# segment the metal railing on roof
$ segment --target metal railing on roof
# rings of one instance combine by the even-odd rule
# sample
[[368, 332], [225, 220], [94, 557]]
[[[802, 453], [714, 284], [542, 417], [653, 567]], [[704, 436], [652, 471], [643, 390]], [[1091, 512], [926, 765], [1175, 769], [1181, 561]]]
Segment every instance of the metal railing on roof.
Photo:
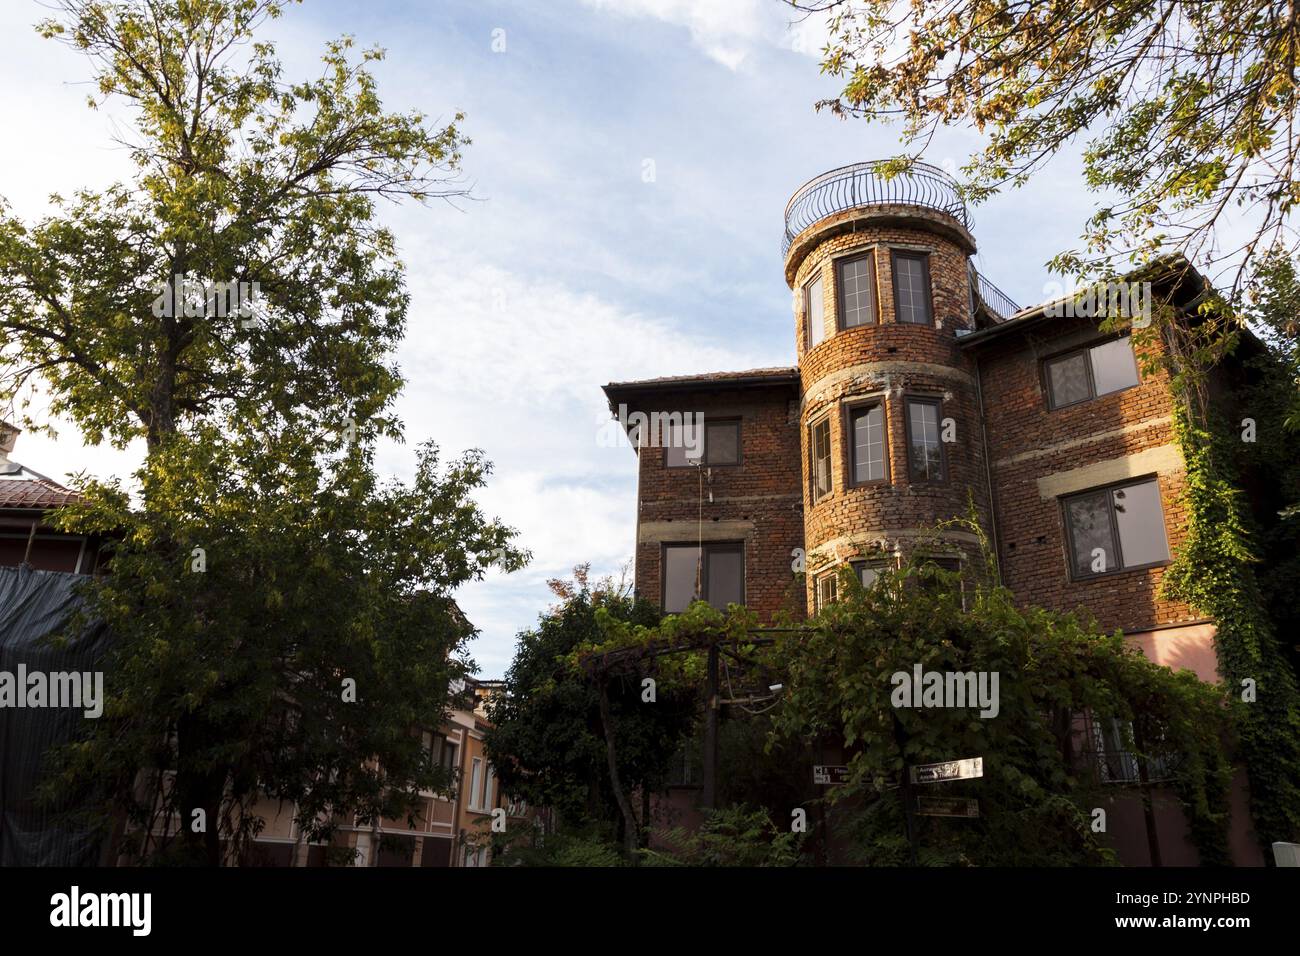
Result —
[[880, 171], [886, 161], [874, 160], [841, 167], [819, 175], [798, 189], [788, 203], [785, 212], [785, 231], [782, 244], [782, 257], [786, 255], [795, 237], [803, 230], [825, 217], [856, 208], [893, 205], [909, 205], [938, 211], [951, 216], [969, 230], [973, 228], [973, 220], [958, 192], [956, 182], [938, 167], [922, 162], [914, 162], [908, 170], [888, 178]]
[[1000, 322], [1008, 320], [1011, 316], [1021, 309], [1018, 305], [984, 276], [972, 265], [970, 269], [973, 286], [978, 299], [993, 316]]

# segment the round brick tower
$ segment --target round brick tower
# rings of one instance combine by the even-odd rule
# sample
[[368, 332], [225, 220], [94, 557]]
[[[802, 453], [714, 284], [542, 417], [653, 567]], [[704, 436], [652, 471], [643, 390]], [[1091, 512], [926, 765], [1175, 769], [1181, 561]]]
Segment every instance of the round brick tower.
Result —
[[928, 530], [941, 520], [966, 514], [972, 499], [984, 527], [988, 528], [988, 489], [976, 367], [957, 347], [958, 335], [998, 319], [988, 299], [997, 291], [981, 283], [969, 260], [976, 250], [969, 216], [950, 179], [942, 171], [919, 162], [908, 172], [886, 180], [877, 163], [862, 163], [827, 172], [799, 188], [785, 209], [784, 276], [794, 293], [800, 392], [809, 611], [833, 595], [835, 571], [847, 561], [869, 582], [873, 570], [921, 550], [948, 567], [975, 556], [976, 536], [957, 532], [936, 541]]

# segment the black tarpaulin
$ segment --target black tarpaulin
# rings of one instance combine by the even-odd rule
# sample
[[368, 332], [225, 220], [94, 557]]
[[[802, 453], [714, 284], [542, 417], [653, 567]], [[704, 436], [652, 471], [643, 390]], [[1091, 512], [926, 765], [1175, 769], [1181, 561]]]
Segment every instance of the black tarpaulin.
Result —
[[[46, 769], [46, 759], [52, 750], [84, 733], [87, 719], [84, 709], [76, 707], [21, 707], [0, 705], [0, 866], [92, 866], [98, 864], [99, 835], [66, 819], [67, 804], [39, 802], [35, 793]], [[61, 647], [50, 646], [43, 638], [61, 631], [82, 603], [75, 586], [87, 579], [81, 575], [19, 567], [0, 567], [0, 675], [18, 675], [21, 667], [27, 674], [92, 673], [100, 669], [108, 643], [107, 630], [101, 625], [91, 626]]]

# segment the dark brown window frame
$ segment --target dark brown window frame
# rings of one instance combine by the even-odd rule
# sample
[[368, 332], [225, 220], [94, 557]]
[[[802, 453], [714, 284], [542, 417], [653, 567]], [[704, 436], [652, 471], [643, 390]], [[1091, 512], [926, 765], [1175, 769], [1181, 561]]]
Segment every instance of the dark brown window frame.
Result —
[[747, 604], [746, 548], [744, 540], [706, 540], [704, 541], [682, 541], [660, 542], [660, 594], [659, 607], [662, 613], [682, 613], [665, 611], [667, 576], [666, 552], [669, 548], [680, 547], [700, 548], [701, 552], [701, 567], [700, 582], [702, 594], [698, 599], [706, 601], [709, 587], [707, 553], [710, 548], [733, 550], [738, 550], [740, 555], [741, 579], [740, 578], [741, 605]]
[[[876, 251], [874, 247], [863, 251], [858, 251], [838, 257], [834, 261], [834, 270], [836, 294], [836, 331], [843, 332], [852, 329], [881, 324]], [[843, 267], [862, 260], [870, 260], [870, 289], [872, 318], [870, 322], [852, 326], [847, 326], [844, 294]]]
[[[1122, 332], [1092, 339], [1084, 344], [1073, 346], [1042, 357], [1039, 364], [1040, 380], [1049, 412], [1078, 406], [1098, 399], [1121, 394], [1141, 385], [1141, 368], [1134, 356], [1137, 369], [1138, 381], [1129, 386], [1099, 395], [1096, 390], [1095, 379], [1091, 359], [1087, 355], [1091, 349], [1125, 338], [1131, 339], [1131, 334]], [[1078, 354], [1085, 354], [1085, 368], [1089, 391], [1088, 397], [1065, 404], [1055, 404], [1048, 368], [1049, 364]]]
[[[962, 609], [967, 610], [967, 591], [964, 570], [967, 563], [965, 555], [944, 554], [930, 554], [919, 557], [919, 565], [922, 569], [928, 564], [944, 572], [962, 575], [958, 583], [957, 593], [960, 597]], [[919, 586], [923, 588], [933, 588], [939, 583], [932, 575], [924, 575], [918, 581]]]
[[[1169, 540], [1169, 530], [1165, 514], [1158, 473], [1153, 473], [1072, 492], [1058, 497], [1058, 503], [1066, 547], [1065, 554], [1070, 582], [1087, 582], [1119, 574], [1169, 566], [1172, 562]], [[1143, 484], [1154, 481], [1160, 506], [1161, 527], [1164, 534], [1165, 549], [1168, 556], [1164, 560], [1131, 566], [1125, 566], [1113, 502], [1108, 498], [1108, 514], [1112, 540], [1119, 559], [1116, 567], [1102, 572], [1078, 573], [1075, 564], [1075, 549], [1074, 534], [1069, 521], [1068, 502], [1076, 498]]]
[[[740, 467], [743, 463], [743, 418], [739, 416], [729, 416], [721, 418], [705, 418], [703, 422], [702, 455], [698, 464], [688, 461], [683, 464], [671, 464], [668, 458], [669, 445], [664, 447], [662, 455], [663, 467], [667, 469], [678, 470], [697, 467], [724, 468]], [[708, 426], [722, 424], [735, 424], [737, 436], [737, 458], [736, 462], [720, 463], [713, 463], [708, 460]]]
[[[933, 291], [930, 267], [930, 252], [901, 249], [891, 249], [891, 280], [893, 292], [894, 323], [934, 328], [934, 310]], [[900, 257], [920, 260], [923, 268], [927, 310], [927, 321], [923, 323], [901, 320], [899, 311], [898, 276], [897, 262]]]
[[897, 560], [894, 556], [882, 557], [855, 558], [847, 562], [861, 585], [861, 567], [874, 567], [886, 570], [892, 570], [897, 569]]
[[[814, 505], [832, 496], [835, 490], [833, 466], [833, 449], [831, 421], [833, 413], [827, 412], [810, 421], [807, 427], [809, 436], [808, 446], [809, 454], [809, 488], [810, 502]], [[828, 490], [818, 496], [817, 490], [815, 430], [825, 423], [827, 430], [827, 438], [828, 486]]]
[[[858, 488], [879, 485], [891, 484], [888, 406], [885, 396], [847, 400], [842, 407], [842, 429], [843, 461], [846, 488]], [[881, 407], [883, 432], [883, 466], [881, 478], [858, 482], [856, 478], [856, 470], [853, 458], [856, 446], [854, 441], [853, 424], [853, 416], [857, 411], [877, 407]]]
[[[904, 394], [902, 407], [904, 423], [907, 461], [907, 471], [908, 484], [929, 485], [938, 485], [947, 484], [950, 479], [950, 463], [942, 436], [944, 417], [943, 413], [944, 401], [942, 397], [923, 394]], [[914, 479], [912, 457], [912, 431], [909, 407], [912, 402], [936, 406], [937, 423], [939, 431], [939, 441], [941, 477], [935, 478]]]
[[824, 344], [828, 338], [825, 331], [824, 315], [825, 311], [826, 293], [825, 281], [820, 264], [812, 271], [801, 286], [804, 318], [804, 352], [808, 351], [815, 346], [811, 342], [812, 314], [809, 299], [809, 291], [814, 282], [820, 282], [822, 287], [821, 291], [822, 307], [820, 319], [822, 323], [822, 339], [817, 345]]

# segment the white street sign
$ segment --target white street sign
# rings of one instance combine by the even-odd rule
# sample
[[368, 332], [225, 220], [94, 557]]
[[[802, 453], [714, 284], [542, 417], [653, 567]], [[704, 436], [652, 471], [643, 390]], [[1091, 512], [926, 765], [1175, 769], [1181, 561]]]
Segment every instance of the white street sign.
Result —
[[936, 763], [917, 765], [910, 768], [911, 782], [917, 784], [926, 784], [982, 777], [983, 773], [982, 757], [972, 758]]

